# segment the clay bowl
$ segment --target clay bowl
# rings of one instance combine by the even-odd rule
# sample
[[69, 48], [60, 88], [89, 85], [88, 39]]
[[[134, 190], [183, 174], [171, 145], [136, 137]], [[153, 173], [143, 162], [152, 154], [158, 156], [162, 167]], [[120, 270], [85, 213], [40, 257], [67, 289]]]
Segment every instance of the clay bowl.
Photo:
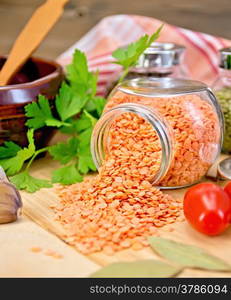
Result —
[[[0, 87], [0, 145], [9, 140], [13, 141], [23, 147], [28, 144], [26, 134], [28, 129], [25, 124], [26, 120], [24, 106], [33, 101], [37, 101], [37, 96], [40, 94], [45, 95], [48, 99], [52, 103], [57, 93], [64, 75], [61, 66], [55, 62], [38, 58], [32, 57], [24, 65], [7, 86]], [[55, 128], [48, 128], [44, 127], [35, 131], [35, 143], [38, 149], [39, 148], [46, 146], [49, 142], [55, 132]], [[6, 59], [4, 57], [0, 57], [0, 69], [1, 69]]]

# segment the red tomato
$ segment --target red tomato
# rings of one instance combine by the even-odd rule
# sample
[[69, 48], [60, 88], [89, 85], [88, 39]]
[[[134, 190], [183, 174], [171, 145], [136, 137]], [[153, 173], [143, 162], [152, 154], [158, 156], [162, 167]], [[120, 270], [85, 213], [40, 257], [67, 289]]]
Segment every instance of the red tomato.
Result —
[[186, 193], [184, 199], [184, 213], [186, 218], [191, 225], [200, 232], [209, 235], [217, 235], [221, 233], [229, 226], [229, 222], [231, 219], [231, 202], [226, 192], [220, 187], [212, 183], [201, 183], [190, 188]]

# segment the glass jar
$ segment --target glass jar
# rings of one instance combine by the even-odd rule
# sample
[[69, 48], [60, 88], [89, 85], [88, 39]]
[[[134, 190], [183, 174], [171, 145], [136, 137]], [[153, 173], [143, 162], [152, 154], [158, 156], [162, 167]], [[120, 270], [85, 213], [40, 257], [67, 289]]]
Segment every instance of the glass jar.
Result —
[[231, 48], [225, 48], [220, 50], [220, 68], [219, 75], [214, 84], [213, 83], [213, 88], [222, 110], [224, 115], [225, 125], [225, 129], [223, 145], [222, 150], [225, 153], [231, 153]]
[[[183, 46], [172, 43], [159, 43], [155, 42], [148, 48], [144, 52], [139, 58], [137, 62], [136, 66], [132, 67], [124, 79], [132, 79], [140, 77], [151, 77], [160, 78], [164, 77], [185, 78], [189, 78], [188, 72], [182, 62], [184, 57], [185, 47]], [[107, 96], [118, 82], [116, 80], [107, 88]]]
[[201, 180], [220, 153], [223, 136], [223, 119], [221, 110], [214, 95], [208, 87], [201, 82], [169, 78], [139, 78], [125, 81], [116, 87], [112, 92], [109, 98], [103, 114], [97, 123], [92, 134], [91, 149], [94, 162], [98, 169], [109, 159], [113, 156], [114, 167], [128, 168], [128, 172], [133, 172], [143, 180], [147, 180], [163, 188], [179, 188], [193, 184]]

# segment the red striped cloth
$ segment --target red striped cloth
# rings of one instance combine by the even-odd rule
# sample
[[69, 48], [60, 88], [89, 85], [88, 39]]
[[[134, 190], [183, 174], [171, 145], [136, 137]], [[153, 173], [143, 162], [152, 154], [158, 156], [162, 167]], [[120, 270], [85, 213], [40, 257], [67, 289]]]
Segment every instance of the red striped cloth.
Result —
[[[113, 59], [111, 53], [117, 48], [123, 46], [136, 40], [145, 33], [152, 34], [163, 22], [163, 21], [147, 17], [132, 15], [114, 15], [103, 19], [82, 38], [58, 58], [59, 63], [63, 65], [69, 64], [71, 60], [73, 51], [77, 48], [85, 52], [89, 61], [89, 66], [91, 70], [99, 70], [98, 93], [103, 95], [107, 84], [114, 79], [120, 67], [112, 63]], [[231, 41], [218, 37], [199, 32], [195, 32], [190, 30], [174, 26], [166, 23], [158, 40], [160, 42], [171, 42], [186, 46], [186, 51], [184, 61], [184, 65], [192, 79], [199, 80], [204, 82], [210, 84], [214, 81], [218, 73], [219, 55], [218, 50], [225, 47], [231, 46]]]

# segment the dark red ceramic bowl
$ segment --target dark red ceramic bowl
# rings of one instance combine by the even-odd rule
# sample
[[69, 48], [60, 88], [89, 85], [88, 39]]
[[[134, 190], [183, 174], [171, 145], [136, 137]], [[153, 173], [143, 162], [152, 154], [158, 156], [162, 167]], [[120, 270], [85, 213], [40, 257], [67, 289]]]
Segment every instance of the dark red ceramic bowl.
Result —
[[[37, 96], [40, 94], [45, 95], [52, 103], [54, 98], [57, 93], [64, 75], [61, 66], [55, 62], [34, 57], [29, 59], [21, 69], [14, 77], [11, 81], [9, 85], [0, 87], [0, 144], [10, 140], [13, 141], [22, 146], [27, 146], [27, 140], [26, 133], [28, 129], [25, 125], [26, 119], [24, 109], [25, 105], [33, 101], [37, 101]], [[35, 131], [35, 139], [36, 145], [38, 148], [45, 147], [53, 135], [55, 130], [52, 128], [42, 128]], [[1, 69], [6, 59], [4, 57], [0, 57], [0, 69]]]

